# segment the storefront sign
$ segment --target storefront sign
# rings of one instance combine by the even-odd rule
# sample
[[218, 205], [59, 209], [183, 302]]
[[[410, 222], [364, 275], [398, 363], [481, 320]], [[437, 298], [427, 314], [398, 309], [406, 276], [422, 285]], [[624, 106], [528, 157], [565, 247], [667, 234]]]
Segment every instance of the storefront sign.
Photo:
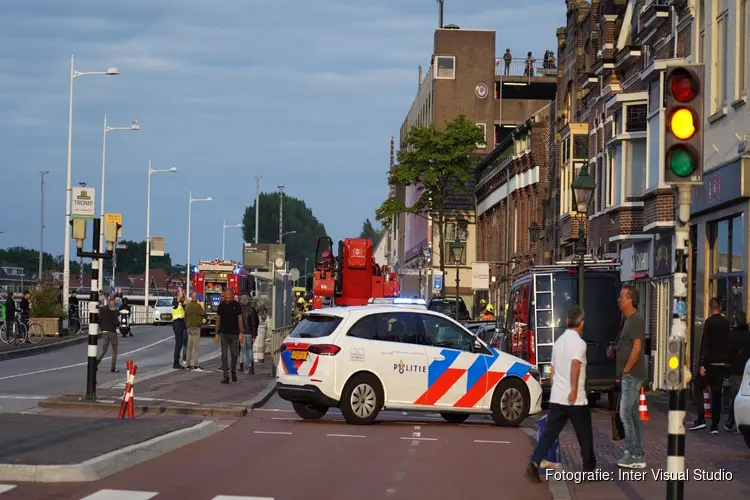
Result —
[[690, 209], [691, 215], [699, 213], [734, 201], [740, 198], [749, 196], [743, 189], [742, 174], [742, 164], [740, 159], [730, 164], [726, 165], [704, 174], [704, 184], [700, 186], [694, 186], [692, 193], [692, 203]]
[[672, 273], [672, 262], [673, 258], [672, 243], [672, 239], [671, 236], [654, 241], [654, 276], [656, 277], [668, 275]]
[[489, 263], [483, 262], [472, 263], [472, 290], [489, 290], [490, 276]]

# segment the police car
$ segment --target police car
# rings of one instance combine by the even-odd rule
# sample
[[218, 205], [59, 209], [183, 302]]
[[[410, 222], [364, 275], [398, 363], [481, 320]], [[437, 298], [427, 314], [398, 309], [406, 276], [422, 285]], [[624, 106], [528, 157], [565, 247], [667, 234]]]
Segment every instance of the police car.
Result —
[[307, 313], [280, 347], [280, 358], [277, 374], [277, 392], [281, 398], [291, 402], [297, 414], [306, 421], [320, 419], [333, 407], [339, 408], [348, 424], [372, 424], [381, 410], [436, 411], [448, 422], [461, 423], [473, 414], [489, 414], [497, 425], [518, 427], [527, 416], [541, 411], [542, 390], [539, 372], [527, 362], [489, 346], [451, 318], [426, 308], [423, 299], [396, 299], [383, 304], [383, 299], [373, 300], [367, 306], [326, 308]]

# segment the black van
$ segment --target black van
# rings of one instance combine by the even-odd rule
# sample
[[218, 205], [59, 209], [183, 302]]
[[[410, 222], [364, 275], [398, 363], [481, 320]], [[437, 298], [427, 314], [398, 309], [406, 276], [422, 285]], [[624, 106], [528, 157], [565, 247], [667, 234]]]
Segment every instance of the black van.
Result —
[[[513, 284], [506, 318], [507, 344], [510, 353], [534, 364], [542, 375], [542, 385], [547, 394], [550, 388], [549, 377], [553, 344], [566, 329], [566, 315], [569, 308], [578, 304], [578, 263], [569, 261], [552, 265], [532, 267], [521, 275]], [[594, 404], [601, 394], [614, 392], [617, 388], [617, 378], [615, 360], [607, 357], [608, 346], [615, 342], [621, 325], [621, 316], [617, 302], [621, 286], [618, 263], [613, 260], [600, 261], [585, 261], [584, 282], [584, 300], [585, 322], [583, 337], [587, 344], [587, 388], [590, 394], [590, 404]], [[615, 397], [609, 397], [611, 403]]]

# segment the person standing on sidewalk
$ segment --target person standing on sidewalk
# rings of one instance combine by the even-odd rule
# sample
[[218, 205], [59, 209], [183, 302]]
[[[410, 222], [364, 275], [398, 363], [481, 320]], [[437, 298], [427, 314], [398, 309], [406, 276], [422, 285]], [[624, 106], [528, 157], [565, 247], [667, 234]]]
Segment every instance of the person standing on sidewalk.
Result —
[[102, 349], [97, 358], [97, 368], [106, 354], [111, 343], [112, 351], [111, 372], [119, 372], [116, 368], [116, 362], [118, 350], [118, 339], [117, 332], [119, 316], [118, 310], [115, 304], [115, 298], [112, 294], [108, 300], [108, 305], [100, 307], [99, 316], [99, 327], [104, 341]]
[[187, 349], [186, 368], [197, 371], [203, 371], [202, 367], [198, 365], [199, 359], [200, 335], [201, 327], [207, 315], [199, 302], [197, 293], [192, 293], [192, 299], [185, 307], [185, 320], [188, 332], [187, 339], [188, 337]]
[[185, 320], [185, 293], [180, 289], [173, 300], [171, 305], [172, 311], [172, 325], [175, 341], [173, 360], [173, 369], [182, 369], [184, 368], [180, 361], [180, 355], [185, 339], [185, 335], [187, 334]]
[[734, 416], [734, 401], [740, 390], [745, 367], [750, 357], [750, 330], [748, 329], [746, 313], [741, 311], [734, 314], [735, 327], [730, 333], [730, 360], [729, 373], [732, 390], [732, 397], [729, 417], [724, 427], [726, 431], [731, 432], [738, 433]]
[[704, 406], [703, 391], [706, 385], [710, 387], [712, 395], [711, 406], [712, 421], [710, 434], [718, 434], [718, 429], [721, 416], [723, 382], [729, 372], [730, 350], [730, 324], [721, 313], [720, 299], [713, 297], [709, 304], [711, 315], [704, 323], [698, 374], [694, 387], [694, 401], [696, 412], [698, 417], [690, 430], [695, 431], [707, 428], [704, 416]]
[[249, 296], [243, 295], [240, 300], [245, 330], [245, 337], [241, 347], [242, 354], [240, 362], [240, 370], [247, 374], [254, 374], [254, 362], [253, 345], [258, 334], [259, 318], [257, 310], [252, 305]]
[[229, 384], [229, 369], [227, 357], [228, 350], [231, 356], [231, 374], [233, 382], [237, 382], [237, 377], [236, 370], [239, 344], [244, 341], [244, 337], [243, 333], [244, 329], [241, 306], [238, 302], [234, 301], [232, 290], [226, 290], [224, 299], [217, 308], [216, 327], [215, 331], [216, 335], [216, 343], [221, 342], [221, 357], [223, 378], [221, 383], [225, 384]]
[[623, 326], [616, 349], [616, 368], [621, 381], [620, 408], [620, 417], [623, 423], [625, 446], [623, 457], [617, 462], [617, 467], [630, 468], [645, 468], [646, 464], [642, 444], [643, 434], [639, 411], [639, 403], [640, 391], [647, 375], [645, 360], [645, 324], [642, 316], [638, 313], [639, 297], [638, 290], [631, 284], [624, 285], [618, 298], [618, 305], [624, 317]]
[[550, 375], [552, 382], [546, 425], [527, 466], [527, 476], [531, 481], [540, 482], [539, 468], [543, 458], [556, 441], [567, 422], [571, 419], [581, 451], [584, 472], [593, 472], [596, 467], [596, 459], [594, 449], [591, 412], [587, 402], [585, 386], [587, 360], [586, 356], [587, 348], [586, 342], [581, 338], [584, 327], [584, 313], [582, 308], [575, 306], [568, 310], [566, 323], [567, 329], [554, 344], [552, 354], [552, 371]]

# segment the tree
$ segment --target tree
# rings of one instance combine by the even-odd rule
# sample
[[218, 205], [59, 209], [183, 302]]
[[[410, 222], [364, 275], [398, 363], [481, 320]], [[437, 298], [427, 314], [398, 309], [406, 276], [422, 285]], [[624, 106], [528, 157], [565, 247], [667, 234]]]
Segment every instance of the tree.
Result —
[[[27, 272], [33, 273], [38, 269], [39, 255], [39, 251], [34, 249], [30, 249], [23, 247], [10, 247], [5, 249], [0, 249], [0, 262], [10, 263], [23, 268]], [[64, 256], [55, 256], [44, 251], [43, 258], [43, 266], [44, 270], [52, 270], [63, 271]], [[70, 271], [72, 275], [80, 272], [79, 262], [75, 260], [70, 260]]]
[[363, 228], [359, 238], [365, 238], [373, 240], [373, 248], [377, 247], [384, 233], [385, 228], [376, 229], [373, 225], [368, 217], [363, 224]]
[[[389, 197], [376, 211], [376, 219], [384, 225], [389, 224], [392, 218], [405, 213], [433, 219], [437, 226], [439, 238], [439, 248], [444, 250], [447, 230], [446, 219], [449, 215], [446, 205], [449, 195], [456, 193], [466, 195], [470, 194], [466, 187], [471, 178], [473, 166], [482, 158], [475, 152], [477, 145], [485, 142], [484, 130], [460, 114], [454, 121], [446, 122], [444, 130], [440, 130], [433, 124], [428, 126], [412, 127], [401, 145], [402, 149], [397, 152], [398, 163], [389, 171], [388, 182], [390, 186], [417, 186], [421, 196], [410, 208], [401, 200], [395, 197]], [[440, 270], [445, 271], [445, 259], [440, 251]]]
[[[296, 231], [292, 234], [286, 234], [283, 239], [286, 246], [286, 259], [290, 264], [290, 268], [297, 268], [302, 275], [305, 269], [305, 259], [308, 259], [307, 270], [310, 274], [315, 263], [316, 239], [327, 235], [325, 227], [314, 215], [312, 211], [303, 200], [285, 194], [283, 210], [284, 217], [283, 232]], [[279, 207], [280, 193], [261, 193], [259, 203], [260, 207], [259, 216], [259, 243], [277, 243], [279, 239]], [[242, 221], [243, 238], [245, 242], [255, 242], [255, 204], [246, 207]]]
[[[116, 271], [129, 274], [140, 274], [145, 272], [146, 246], [145, 240], [139, 241], [122, 240], [117, 243], [127, 248], [116, 249]], [[172, 263], [170, 253], [165, 253], [165, 256], [151, 256], [150, 265], [151, 269], [162, 269], [171, 275], [177, 274]], [[107, 273], [111, 275], [112, 267], [112, 260], [105, 260], [105, 268]], [[182, 268], [184, 274], [184, 264]]]

